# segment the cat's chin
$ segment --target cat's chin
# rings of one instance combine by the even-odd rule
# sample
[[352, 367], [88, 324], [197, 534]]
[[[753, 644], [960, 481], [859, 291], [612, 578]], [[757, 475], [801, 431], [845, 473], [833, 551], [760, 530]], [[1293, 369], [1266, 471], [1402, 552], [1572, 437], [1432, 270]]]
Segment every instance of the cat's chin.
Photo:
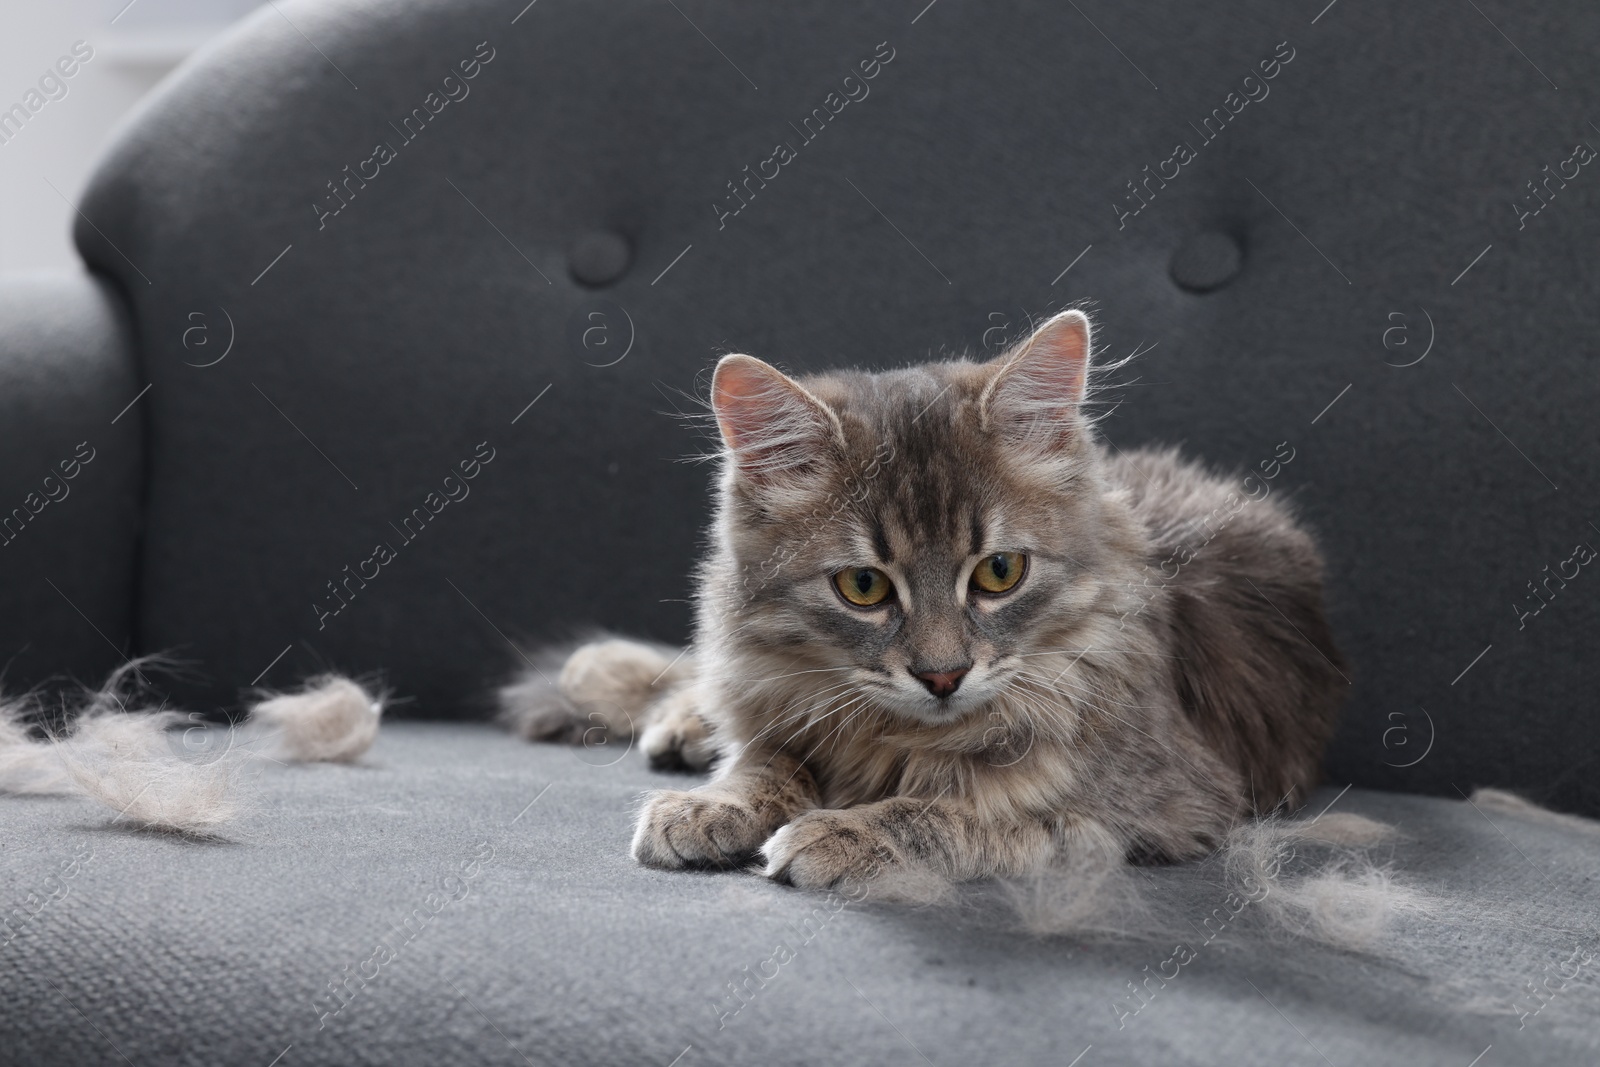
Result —
[[882, 706], [901, 718], [922, 725], [941, 726], [953, 724], [979, 711], [986, 704], [986, 699], [975, 695], [958, 693], [946, 698], [931, 698], [911, 696], [881, 701]]

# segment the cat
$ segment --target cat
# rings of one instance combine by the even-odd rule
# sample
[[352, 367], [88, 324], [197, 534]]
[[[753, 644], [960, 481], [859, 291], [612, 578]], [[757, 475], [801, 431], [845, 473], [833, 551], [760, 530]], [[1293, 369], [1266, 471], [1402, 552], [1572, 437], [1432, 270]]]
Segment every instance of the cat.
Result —
[[1322, 556], [1279, 497], [1253, 498], [1172, 450], [1117, 451], [1101, 444], [1087, 410], [1092, 347], [1089, 317], [1069, 309], [991, 362], [957, 360], [877, 373], [847, 372], [792, 378], [750, 355], [726, 355], [716, 366], [710, 401], [724, 449], [710, 548], [697, 573], [697, 627], [689, 651], [613, 638], [585, 644], [501, 693], [508, 718], [529, 739], [639, 738], [654, 765], [716, 770], [702, 786], [650, 794], [639, 816], [631, 851], [640, 863], [659, 868], [761, 866], [768, 878], [821, 889], [916, 870], [955, 880], [1024, 874], [1081, 854], [1160, 864], [1196, 859], [1212, 851], [1241, 819], [1302, 803], [1314, 785], [1349, 677], [1322, 609]]

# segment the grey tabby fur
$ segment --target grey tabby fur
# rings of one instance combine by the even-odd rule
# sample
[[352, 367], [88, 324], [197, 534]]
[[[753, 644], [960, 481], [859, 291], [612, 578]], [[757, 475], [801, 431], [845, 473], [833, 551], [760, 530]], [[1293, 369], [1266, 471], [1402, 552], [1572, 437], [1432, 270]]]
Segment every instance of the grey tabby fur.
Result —
[[[1320, 553], [1283, 503], [1164, 451], [1108, 453], [1085, 411], [1091, 352], [1089, 319], [1069, 310], [993, 362], [951, 361], [880, 373], [843, 372], [792, 379], [750, 356], [727, 356], [719, 363], [711, 400], [726, 449], [710, 549], [698, 572], [698, 628], [688, 656], [619, 639], [578, 649], [543, 702], [506, 690], [507, 715], [528, 738], [574, 740], [575, 712], [629, 735], [639, 727], [652, 759], [703, 768], [715, 752], [714, 776], [696, 789], [657, 791], [644, 803], [632, 849], [642, 863], [665, 868], [741, 865], [759, 857], [768, 876], [816, 888], [918, 870], [956, 879], [1024, 873], [1073, 856], [1170, 862], [1203, 856], [1248, 814], [1299, 805], [1312, 787], [1348, 681], [1322, 610]], [[888, 600], [867, 609], [847, 603], [831, 576], [858, 567], [878, 568], [895, 586]], [[1024, 578], [1004, 595], [985, 594], [968, 581], [975, 567], [1002, 551], [1027, 555]]]

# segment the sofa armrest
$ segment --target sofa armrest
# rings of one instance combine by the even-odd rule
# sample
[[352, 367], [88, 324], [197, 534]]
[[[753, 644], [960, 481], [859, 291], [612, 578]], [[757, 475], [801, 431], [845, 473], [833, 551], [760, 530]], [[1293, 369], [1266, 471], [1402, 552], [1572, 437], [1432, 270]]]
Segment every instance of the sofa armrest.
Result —
[[125, 658], [131, 644], [143, 471], [143, 427], [138, 404], [129, 405], [143, 387], [135, 364], [133, 338], [122, 298], [106, 280], [84, 273], [0, 277], [0, 559], [0, 684], [9, 695], [38, 686], [50, 689], [71, 681], [96, 682]]

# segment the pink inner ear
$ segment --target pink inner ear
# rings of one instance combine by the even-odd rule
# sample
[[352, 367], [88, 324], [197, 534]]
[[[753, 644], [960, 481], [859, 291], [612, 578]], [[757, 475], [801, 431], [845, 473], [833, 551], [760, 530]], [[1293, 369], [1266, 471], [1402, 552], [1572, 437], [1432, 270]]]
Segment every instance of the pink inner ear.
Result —
[[1029, 340], [1020, 362], [1026, 368], [1024, 372], [1059, 397], [1075, 406], [1082, 400], [1091, 345], [1090, 329], [1087, 317], [1080, 311], [1068, 311], [1054, 317], [1038, 329]]
[[1091, 347], [1089, 320], [1082, 312], [1073, 310], [1054, 316], [1031, 335], [1013, 356], [1004, 359], [989, 399], [989, 412], [996, 424], [1013, 432], [1059, 444], [1065, 441], [1076, 427], [1076, 415], [1084, 397]]
[[774, 405], [768, 394], [771, 390], [770, 367], [750, 357], [730, 356], [719, 363], [713, 380], [712, 403], [724, 441], [733, 450], [750, 447], [757, 437], [761, 426], [769, 420]]
[[729, 355], [718, 364], [712, 387], [712, 404], [724, 442], [733, 453], [743, 473], [758, 480], [810, 463], [824, 446], [829, 429], [828, 416], [805, 391], [772, 366], [747, 355]]

